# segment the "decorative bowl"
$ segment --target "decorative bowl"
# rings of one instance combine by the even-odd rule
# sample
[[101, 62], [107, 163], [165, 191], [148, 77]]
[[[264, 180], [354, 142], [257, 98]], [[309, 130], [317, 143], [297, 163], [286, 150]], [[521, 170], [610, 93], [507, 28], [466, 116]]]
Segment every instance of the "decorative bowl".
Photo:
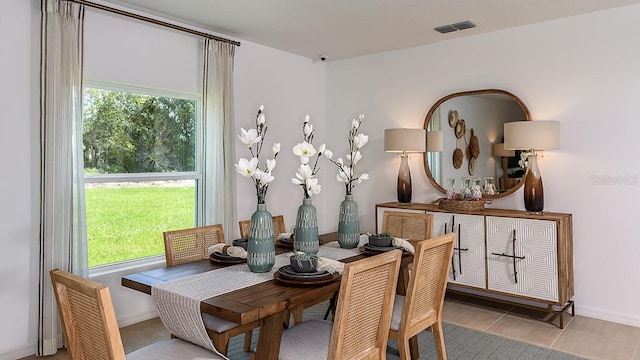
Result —
[[383, 234], [372, 234], [370, 235], [369, 236], [369, 244], [374, 246], [381, 247], [387, 247], [391, 246], [392, 242], [392, 238], [390, 236]]
[[316, 256], [298, 255], [291, 255], [290, 260], [291, 268], [296, 272], [303, 273], [307, 273], [316, 271], [317, 267], [318, 260]]
[[232, 241], [233, 246], [235, 246], [244, 248], [244, 250], [248, 250], [247, 249], [248, 240], [246, 239], [236, 239]]

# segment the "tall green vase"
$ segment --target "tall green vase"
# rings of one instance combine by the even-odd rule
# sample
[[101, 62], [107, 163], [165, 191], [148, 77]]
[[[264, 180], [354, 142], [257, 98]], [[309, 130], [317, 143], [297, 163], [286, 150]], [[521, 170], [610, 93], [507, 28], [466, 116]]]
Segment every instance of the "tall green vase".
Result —
[[252, 216], [250, 222], [249, 236], [247, 246], [247, 264], [251, 272], [270, 272], [275, 263], [275, 247], [273, 225], [272, 215], [266, 210], [266, 204], [258, 204], [257, 209]]
[[344, 200], [341, 202], [340, 206], [338, 230], [338, 242], [340, 247], [350, 249], [357, 247], [360, 239], [359, 220], [357, 203], [353, 199], [352, 195], [346, 195]]
[[297, 212], [295, 232], [294, 233], [294, 248], [295, 250], [304, 252], [311, 255], [317, 255], [319, 247], [319, 243], [316, 208], [312, 204], [310, 199], [305, 198], [302, 205], [300, 205]]

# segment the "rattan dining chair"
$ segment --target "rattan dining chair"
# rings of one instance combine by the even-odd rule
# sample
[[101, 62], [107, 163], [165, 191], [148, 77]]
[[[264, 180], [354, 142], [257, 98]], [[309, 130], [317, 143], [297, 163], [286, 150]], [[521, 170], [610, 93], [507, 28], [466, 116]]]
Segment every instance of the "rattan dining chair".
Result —
[[[211, 246], [225, 241], [223, 228], [221, 224], [164, 232], [164, 241], [166, 261], [167, 267], [208, 258], [207, 249]], [[229, 339], [240, 334], [245, 334], [244, 347], [244, 351], [249, 351], [251, 346], [252, 334], [252, 330], [260, 325], [258, 321], [247, 324], [241, 325], [221, 319], [212, 315], [203, 313], [202, 315], [204, 324], [208, 334], [215, 346], [217, 350], [224, 354], [227, 354]]]
[[152, 344], [125, 355], [115, 314], [109, 290], [106, 286], [58, 269], [50, 270], [50, 275], [67, 343], [67, 349], [71, 359], [87, 359], [132, 360], [152, 359], [156, 360], [195, 359], [221, 359], [223, 358], [206, 349], [179, 339], [167, 339]]
[[398, 341], [400, 359], [407, 360], [411, 359], [409, 339], [426, 329], [430, 329], [433, 333], [439, 360], [446, 360], [446, 353], [441, 321], [443, 304], [446, 290], [449, 269], [454, 246], [455, 234], [451, 233], [420, 241], [416, 244], [412, 270], [409, 280], [406, 296], [396, 295], [393, 310], [393, 314], [389, 333], [389, 337]]
[[385, 211], [383, 215], [382, 233], [388, 232], [393, 237], [395, 237], [407, 239], [414, 243], [418, 241], [430, 238], [432, 235], [433, 221], [433, 217], [431, 214], [421, 213], [416, 213], [393, 211]]
[[[272, 216], [273, 222], [274, 240], [278, 238], [279, 235], [286, 232], [286, 228], [283, 215], [276, 215]], [[249, 237], [250, 225], [250, 220], [243, 220], [239, 222], [240, 235], [242, 239], [246, 239]]]
[[385, 359], [391, 315], [401, 259], [401, 251], [395, 250], [350, 263], [345, 264], [340, 287], [334, 323], [323, 320], [308, 320], [283, 331], [279, 358], [284, 360], [315, 359]]
[[206, 259], [208, 258], [207, 250], [209, 247], [218, 243], [224, 243], [225, 241], [223, 228], [221, 224], [205, 226], [179, 230], [167, 231], [163, 233], [165, 250], [166, 266], [171, 266]]

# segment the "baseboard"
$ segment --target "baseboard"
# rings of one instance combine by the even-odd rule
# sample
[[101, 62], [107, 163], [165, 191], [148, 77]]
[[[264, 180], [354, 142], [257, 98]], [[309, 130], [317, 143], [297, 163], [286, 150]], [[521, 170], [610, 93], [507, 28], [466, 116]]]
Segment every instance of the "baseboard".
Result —
[[636, 317], [631, 317], [627, 314], [625, 314], [607, 311], [603, 311], [598, 308], [587, 307], [583, 306], [579, 306], [579, 302], [576, 302], [575, 307], [576, 315], [598, 319], [636, 327], [640, 327], [640, 318]]
[[155, 318], [159, 316], [157, 310], [154, 310], [146, 313], [138, 314], [135, 316], [124, 318], [119, 318], [118, 321], [118, 325], [120, 328], [132, 325], [137, 323]]
[[33, 343], [35, 344], [27, 345], [22, 347], [16, 348], [7, 352], [0, 353], [0, 360], [12, 360], [19, 359], [25, 357], [34, 355], [36, 351], [37, 344]]

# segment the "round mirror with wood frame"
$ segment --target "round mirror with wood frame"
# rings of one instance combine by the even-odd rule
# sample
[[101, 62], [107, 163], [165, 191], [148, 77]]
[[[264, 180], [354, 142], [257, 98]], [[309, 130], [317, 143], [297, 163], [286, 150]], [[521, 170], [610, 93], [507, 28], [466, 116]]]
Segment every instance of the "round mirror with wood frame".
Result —
[[518, 165], [519, 151], [500, 151], [500, 144], [504, 143], [504, 123], [514, 121], [531, 120], [530, 112], [522, 100], [512, 93], [497, 89], [484, 89], [450, 94], [437, 101], [430, 109], [425, 118], [424, 127], [427, 131], [442, 131], [442, 142], [435, 151], [427, 143], [427, 151], [424, 155], [424, 167], [428, 179], [437, 190], [446, 194], [447, 179], [454, 179], [454, 188], [459, 190], [463, 177], [481, 179], [481, 185], [484, 185], [485, 178], [493, 178], [496, 190], [494, 195], [483, 194], [483, 198], [499, 198], [515, 192], [523, 183], [524, 169]]

